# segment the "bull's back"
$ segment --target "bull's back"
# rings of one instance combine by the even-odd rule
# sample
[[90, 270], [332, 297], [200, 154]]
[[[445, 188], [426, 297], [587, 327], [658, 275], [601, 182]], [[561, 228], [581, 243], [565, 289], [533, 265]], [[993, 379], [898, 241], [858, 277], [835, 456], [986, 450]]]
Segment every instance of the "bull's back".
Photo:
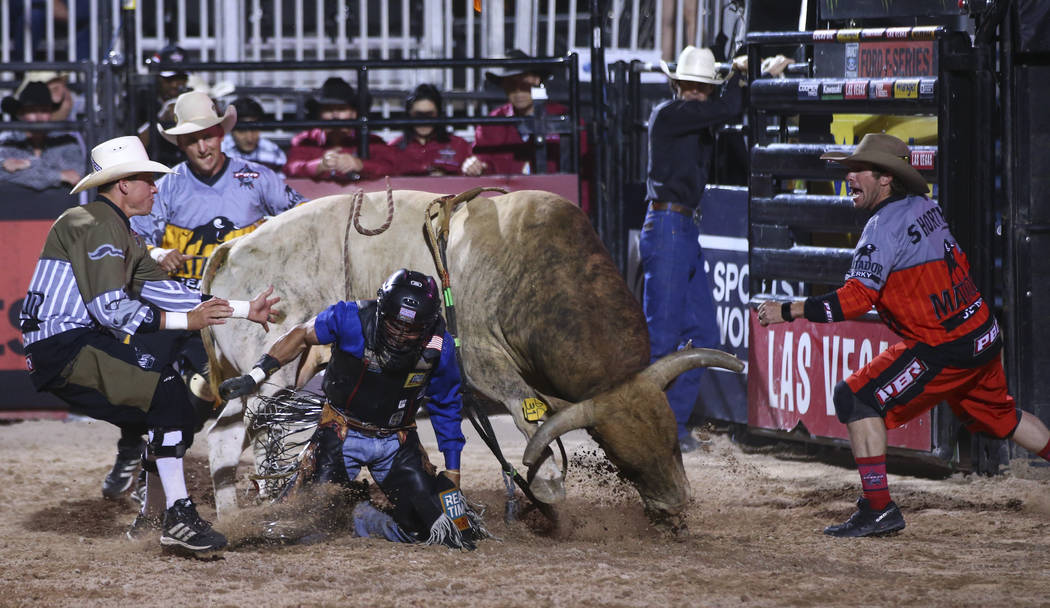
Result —
[[488, 334], [475, 337], [481, 340], [503, 340], [532, 386], [570, 400], [584, 399], [621, 382], [649, 364], [648, 332], [641, 309], [585, 215], [574, 204], [548, 192], [520, 191], [489, 200], [477, 199], [455, 216], [450, 237], [449, 260], [457, 301], [469, 303], [470, 310], [459, 312], [489, 326]]

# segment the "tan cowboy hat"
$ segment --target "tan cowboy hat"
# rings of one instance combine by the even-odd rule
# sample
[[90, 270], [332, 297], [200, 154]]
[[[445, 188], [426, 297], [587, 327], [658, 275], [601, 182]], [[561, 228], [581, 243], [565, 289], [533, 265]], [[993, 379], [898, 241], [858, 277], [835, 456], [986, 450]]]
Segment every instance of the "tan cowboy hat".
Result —
[[237, 110], [231, 105], [227, 107], [223, 116], [219, 117], [216, 112], [213, 100], [208, 94], [198, 91], [190, 91], [180, 95], [176, 100], [174, 111], [177, 122], [175, 126], [169, 129], [158, 128], [165, 139], [173, 144], [177, 144], [177, 135], [188, 134], [204, 130], [218, 124], [222, 126], [224, 133], [229, 133], [237, 121]]
[[671, 79], [713, 84], [721, 84], [725, 80], [718, 77], [716, 70], [715, 59], [712, 51], [706, 48], [698, 48], [691, 45], [681, 51], [678, 57], [675, 72], [671, 72], [666, 61], [660, 60], [661, 70]]
[[86, 189], [112, 182], [123, 177], [139, 173], [175, 173], [171, 169], [160, 163], [150, 160], [140, 139], [136, 136], [123, 136], [108, 140], [94, 147], [91, 152], [91, 163], [94, 171], [86, 176], [71, 190], [70, 194], [75, 194]]
[[869, 163], [887, 171], [900, 179], [909, 193], [925, 195], [929, 189], [926, 179], [910, 164], [911, 152], [908, 146], [901, 140], [891, 135], [883, 133], [870, 133], [865, 135], [851, 154], [841, 151], [829, 151], [819, 157], [824, 160], [831, 160], [849, 166], [856, 163]]

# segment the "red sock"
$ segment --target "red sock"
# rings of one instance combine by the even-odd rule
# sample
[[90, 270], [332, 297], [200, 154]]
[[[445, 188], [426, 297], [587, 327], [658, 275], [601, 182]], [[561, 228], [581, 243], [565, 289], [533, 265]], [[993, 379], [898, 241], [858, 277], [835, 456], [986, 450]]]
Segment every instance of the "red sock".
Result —
[[1046, 460], [1050, 461], [1050, 441], [1048, 441], [1047, 445], [1042, 448], [1043, 449], [1038, 452], [1038, 456]]
[[883, 510], [891, 501], [888, 487], [886, 471], [886, 458], [884, 454], [879, 456], [855, 458], [861, 478], [864, 498], [868, 500], [870, 507], [877, 511]]

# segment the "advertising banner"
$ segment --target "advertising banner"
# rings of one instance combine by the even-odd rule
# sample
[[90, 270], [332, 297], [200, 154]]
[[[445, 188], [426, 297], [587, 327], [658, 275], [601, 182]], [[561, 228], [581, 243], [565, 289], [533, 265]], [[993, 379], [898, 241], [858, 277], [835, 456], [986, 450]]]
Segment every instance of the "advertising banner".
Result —
[[[879, 353], [901, 339], [879, 321], [849, 321], [825, 324], [812, 323], [804, 319], [762, 327], [757, 320], [757, 312], [751, 311], [748, 318], [752, 333], [747, 400], [750, 426], [774, 430], [792, 431], [802, 427], [812, 436], [827, 438], [849, 438], [846, 427], [836, 416], [832, 395], [836, 384], [870, 361]], [[930, 411], [902, 426], [888, 432], [888, 446], [924, 451], [932, 450], [932, 421]]]

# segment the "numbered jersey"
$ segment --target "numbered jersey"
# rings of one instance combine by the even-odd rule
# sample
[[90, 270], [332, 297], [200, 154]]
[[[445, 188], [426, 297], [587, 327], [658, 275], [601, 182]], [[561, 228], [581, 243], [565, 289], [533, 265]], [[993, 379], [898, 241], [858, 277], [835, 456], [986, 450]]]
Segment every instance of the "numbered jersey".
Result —
[[191, 287], [198, 287], [206, 259], [218, 245], [254, 230], [266, 217], [278, 214], [304, 201], [304, 197], [264, 165], [244, 159], [228, 158], [218, 175], [204, 181], [192, 172], [185, 161], [174, 167], [178, 174], [166, 175], [157, 182], [158, 191], [150, 215], [133, 217], [131, 221], [136, 231], [144, 235], [150, 246], [176, 250], [194, 257], [175, 273], [175, 277]]

